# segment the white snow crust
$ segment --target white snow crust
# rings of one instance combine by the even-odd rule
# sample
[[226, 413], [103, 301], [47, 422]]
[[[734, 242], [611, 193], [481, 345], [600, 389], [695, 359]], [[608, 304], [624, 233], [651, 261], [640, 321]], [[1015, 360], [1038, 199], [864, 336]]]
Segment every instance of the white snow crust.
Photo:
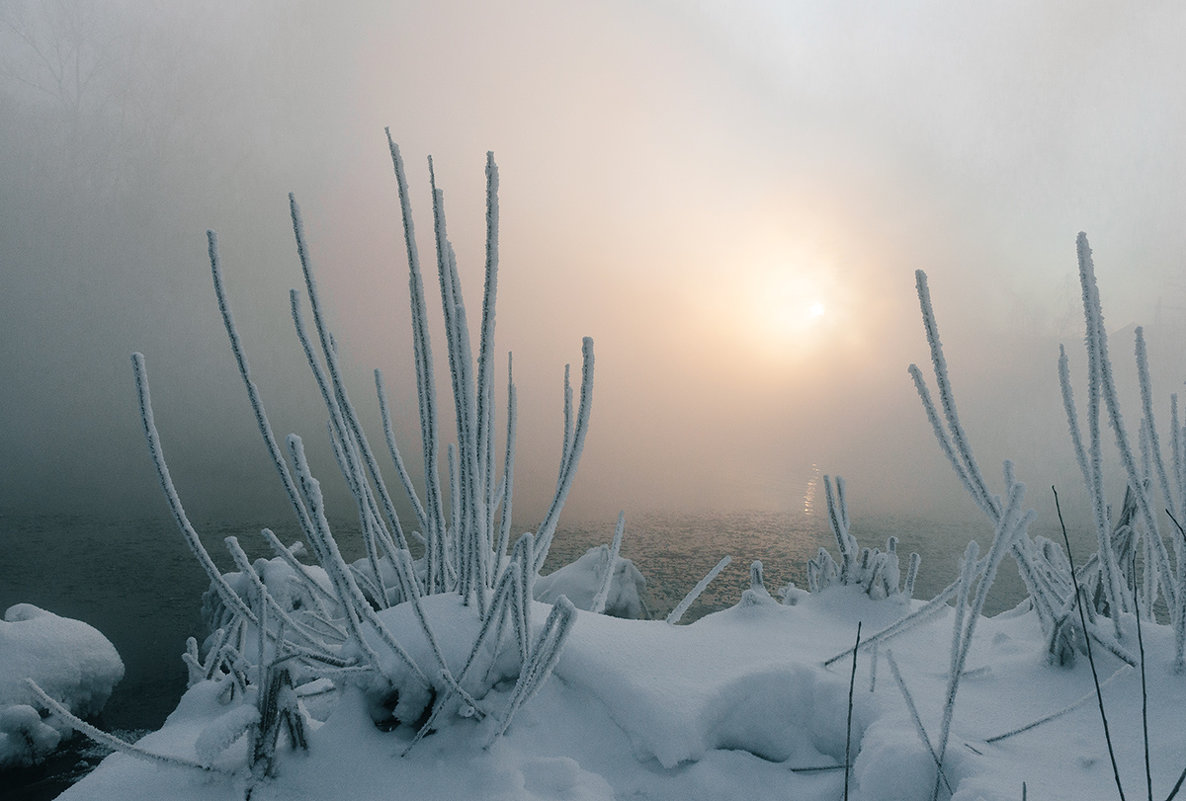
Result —
[[71, 729], [53, 717], [43, 720], [37, 710], [41, 706], [25, 680], [31, 678], [51, 696], [65, 704], [74, 714], [84, 718], [100, 712], [115, 686], [124, 674], [124, 666], [115, 648], [99, 631], [80, 621], [62, 617], [29, 604], [17, 604], [9, 607], [0, 623], [0, 767], [35, 764], [48, 756]]
[[[581, 613], [554, 674], [517, 716], [504, 736], [485, 748], [512, 681], [497, 681], [479, 702], [490, 718], [450, 716], [402, 758], [414, 732], [406, 725], [387, 732], [375, 728], [369, 688], [344, 684], [324, 722], [312, 721], [308, 752], [280, 749], [275, 777], [254, 783], [251, 799], [379, 799], [399, 795], [419, 799], [653, 799], [691, 801], [731, 798], [831, 800], [842, 797], [850, 658], [822, 664], [853, 644], [858, 620], [870, 635], [919, 605], [902, 599], [873, 601], [857, 587], [836, 586], [783, 605], [751, 590], [738, 605], [686, 626]], [[1060, 710], [1092, 691], [1086, 659], [1064, 668], [1047, 663], [1039, 623], [1031, 613], [982, 618], [960, 689], [944, 771], [956, 801], [1017, 801], [1023, 780], [1034, 798], [1111, 798], [1112, 777], [1094, 701], [1022, 734], [992, 743], [985, 740]], [[850, 798], [856, 801], [907, 801], [930, 798], [936, 774], [885, 659], [891, 650], [931, 738], [935, 738], [942, 714], [953, 612], [949, 609], [888, 643], [860, 649], [855, 680]], [[204, 755], [236, 775], [228, 777], [180, 767], [160, 767], [117, 753], [61, 797], [66, 801], [167, 798], [173, 801], [239, 800], [252, 780], [244, 767], [244, 749], [236, 746], [216, 756], [202, 746], [203, 732], [231, 731], [251, 714], [229, 718], [217, 683], [205, 681], [192, 687], [164, 727], [138, 744], [156, 752], [200, 761]], [[1180, 710], [1186, 707], [1186, 680], [1172, 672], [1173, 632], [1168, 626], [1144, 625], [1150, 687], [1151, 759], [1155, 794], [1163, 798], [1186, 763], [1186, 735], [1180, 725]], [[1128, 793], [1144, 794], [1139, 672], [1128, 667], [1103, 688]], [[476, 611], [453, 596], [425, 597], [423, 606], [451, 668], [464, 661], [477, 626]], [[407, 605], [379, 613], [415, 659], [427, 659], [427, 643]], [[1096, 655], [1103, 677], [1122, 667], [1114, 656]], [[538, 602], [532, 611], [538, 627], [549, 609]], [[1125, 618], [1126, 635], [1135, 639], [1134, 620]]]

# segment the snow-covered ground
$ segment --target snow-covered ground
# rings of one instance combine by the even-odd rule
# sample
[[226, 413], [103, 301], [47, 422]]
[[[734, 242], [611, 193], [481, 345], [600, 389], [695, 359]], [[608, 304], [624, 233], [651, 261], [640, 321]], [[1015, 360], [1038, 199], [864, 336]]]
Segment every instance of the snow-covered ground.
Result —
[[[843, 797], [850, 658], [822, 664], [854, 644], [858, 621], [867, 636], [890, 624], [918, 602], [871, 599], [856, 586], [834, 586], [786, 605], [750, 590], [738, 605], [685, 626], [580, 613], [559, 663], [539, 694], [524, 706], [504, 736], [490, 741], [492, 727], [510, 688], [504, 682], [479, 701], [495, 714], [486, 718], [453, 716], [405, 753], [415, 730], [405, 725], [385, 732], [375, 726], [364, 690], [344, 689], [323, 724], [312, 720], [307, 750], [280, 749], [274, 777], [254, 780], [246, 768], [246, 735], [210, 763], [218, 772], [150, 762], [114, 753], [62, 799], [243, 799], [297, 799], [464, 798], [503, 799], [835, 799]], [[1116, 794], [1087, 659], [1066, 667], [1050, 665], [1037, 617], [1027, 613], [981, 620], [959, 690], [943, 772], [957, 800], [1021, 799], [1023, 781], [1033, 798], [1116, 798]], [[849, 798], [870, 801], [931, 798], [937, 772], [887, 661], [892, 656], [932, 742], [940, 729], [954, 611], [949, 610], [883, 645], [859, 649], [853, 705]], [[1165, 798], [1186, 763], [1186, 733], [1179, 723], [1186, 700], [1186, 680], [1172, 672], [1172, 631], [1146, 622], [1143, 628], [1149, 687], [1150, 760], [1155, 798]], [[1128, 797], [1144, 796], [1140, 673], [1109, 655], [1095, 655], [1104, 681], [1103, 696]], [[138, 743], [153, 752], [201, 762], [197, 742], [243, 705], [219, 700], [221, 684], [206, 680], [191, 687], [164, 727]], [[451, 667], [459, 668], [477, 628], [477, 614], [454, 595], [427, 597], [425, 608]], [[428, 648], [408, 607], [403, 605], [383, 612], [384, 620], [414, 656]], [[1087, 698], [1086, 702], [1050, 722], [996, 742], [988, 741]], [[537, 602], [533, 620], [543, 622], [549, 608]], [[1135, 643], [1134, 618], [1127, 618], [1125, 638]]]
[[49, 694], [63, 703], [77, 716], [88, 717], [101, 711], [115, 686], [124, 675], [124, 666], [114, 646], [96, 629], [80, 621], [61, 617], [30, 604], [16, 604], [6, 611], [0, 625], [0, 768], [33, 764], [47, 757], [71, 731], [68, 725], [52, 716], [44, 721], [38, 711], [42, 706], [24, 680], [30, 677]]

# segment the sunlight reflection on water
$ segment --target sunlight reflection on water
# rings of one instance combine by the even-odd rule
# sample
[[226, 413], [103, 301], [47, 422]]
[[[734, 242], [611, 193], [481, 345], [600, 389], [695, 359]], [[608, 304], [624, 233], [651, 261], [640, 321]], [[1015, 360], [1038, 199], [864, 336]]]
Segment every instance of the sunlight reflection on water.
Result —
[[810, 517], [814, 517], [816, 513], [816, 497], [822, 476], [822, 472], [818, 466], [813, 463], [803, 496], [802, 511], [805, 516]]

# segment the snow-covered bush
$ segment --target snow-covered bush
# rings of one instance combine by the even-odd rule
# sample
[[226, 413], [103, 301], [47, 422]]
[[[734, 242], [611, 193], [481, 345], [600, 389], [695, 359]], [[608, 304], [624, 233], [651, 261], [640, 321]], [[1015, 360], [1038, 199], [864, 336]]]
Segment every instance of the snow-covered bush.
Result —
[[99, 631], [80, 621], [61, 617], [30, 604], [16, 604], [6, 611], [0, 625], [0, 768], [38, 763], [56, 748], [70, 727], [52, 716], [43, 720], [35, 708], [42, 705], [25, 680], [32, 679], [50, 695], [80, 717], [89, 717], [100, 712], [124, 673], [124, 666], [115, 648]]

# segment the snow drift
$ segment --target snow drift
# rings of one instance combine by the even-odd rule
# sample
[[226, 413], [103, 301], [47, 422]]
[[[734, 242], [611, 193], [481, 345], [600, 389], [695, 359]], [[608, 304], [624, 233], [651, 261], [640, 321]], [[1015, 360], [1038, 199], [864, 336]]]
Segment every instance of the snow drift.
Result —
[[63, 703], [76, 715], [85, 718], [99, 713], [124, 674], [124, 666], [115, 648], [99, 631], [80, 621], [61, 617], [30, 604], [16, 604], [6, 611], [0, 625], [0, 767], [34, 764], [48, 756], [71, 730], [66, 723], [51, 717], [43, 719], [37, 710], [41, 705], [25, 680], [31, 678], [51, 696]]

